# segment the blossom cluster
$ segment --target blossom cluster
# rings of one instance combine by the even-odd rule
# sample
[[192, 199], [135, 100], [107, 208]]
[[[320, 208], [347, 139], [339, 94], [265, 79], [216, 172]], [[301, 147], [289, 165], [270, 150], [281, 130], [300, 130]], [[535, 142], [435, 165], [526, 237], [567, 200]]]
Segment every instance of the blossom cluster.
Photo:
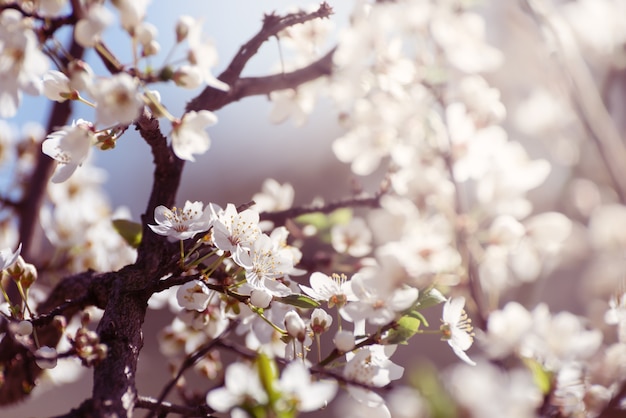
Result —
[[[182, 209], [160, 206], [155, 209], [154, 217], [156, 224], [149, 225], [155, 233], [181, 242], [182, 248], [192, 248], [182, 255], [182, 264], [190, 280], [175, 289], [179, 315], [161, 336], [161, 347], [163, 354], [176, 358], [182, 354], [189, 354], [210, 339], [218, 337], [234, 319], [240, 321], [237, 331], [245, 334], [246, 345], [249, 349], [295, 362], [306, 360], [314, 339], [317, 343], [318, 363], [331, 369], [340, 368], [340, 359], [346, 357], [342, 373], [349, 385], [349, 391], [357, 399], [373, 407], [383, 407], [383, 399], [371, 389], [385, 386], [403, 375], [403, 368], [390, 360], [397, 344], [405, 342], [419, 331], [419, 325], [409, 326], [401, 322], [406, 315], [422, 318], [419, 313], [426, 298], [433, 299], [435, 304], [446, 300], [436, 289], [423, 289], [422, 296], [416, 287], [382, 280], [369, 268], [348, 277], [334, 273], [331, 277], [319, 271], [311, 273], [308, 285], [295, 279], [305, 273], [295, 267], [302, 256], [297, 248], [288, 244], [288, 230], [284, 227], [273, 228], [269, 234], [263, 231], [254, 207], [239, 211], [232, 203], [223, 208], [210, 202], [204, 209], [202, 202], [187, 201]], [[441, 334], [461, 359], [471, 364], [475, 364], [466, 354], [473, 341], [472, 328], [463, 309], [466, 300], [461, 297], [447, 301], [443, 308]], [[207, 402], [218, 411], [235, 407], [252, 409], [251, 400], [267, 406], [269, 401], [260, 384], [246, 388], [229, 383], [229, 374], [245, 366], [231, 365], [226, 370], [226, 386], [208, 393]], [[320, 335], [329, 331], [333, 322], [339, 324], [332, 338], [335, 349], [323, 355]], [[381, 340], [368, 340], [366, 329], [373, 325]], [[328, 397], [316, 400], [321, 407], [335, 395], [327, 391]], [[335, 240], [344, 233], [344, 229], [334, 228]], [[303, 392], [299, 402], [314, 402]], [[342, 320], [353, 324], [351, 331], [342, 324]], [[227, 274], [230, 278], [219, 280], [218, 274]], [[182, 243], [188, 240], [196, 243], [191, 245]], [[332, 314], [333, 309], [338, 317], [334, 320]], [[316, 396], [314, 390], [308, 396]]]

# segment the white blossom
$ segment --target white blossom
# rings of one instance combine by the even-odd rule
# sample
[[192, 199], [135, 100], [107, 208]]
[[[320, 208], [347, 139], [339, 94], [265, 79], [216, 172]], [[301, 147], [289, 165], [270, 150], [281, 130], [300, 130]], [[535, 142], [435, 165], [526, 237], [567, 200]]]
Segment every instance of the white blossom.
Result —
[[225, 386], [212, 390], [207, 394], [206, 401], [209, 406], [219, 412], [227, 412], [233, 408], [242, 405], [247, 404], [251, 406], [255, 404], [264, 404], [267, 400], [267, 395], [262, 386], [256, 368], [253, 366], [235, 362], [228, 366], [225, 375]]
[[474, 361], [469, 358], [465, 352], [470, 348], [473, 342], [473, 328], [471, 325], [471, 321], [464, 310], [465, 301], [465, 297], [455, 297], [447, 300], [443, 307], [442, 322], [441, 329], [445, 339], [458, 357], [470, 365], [477, 365]]
[[[347, 379], [363, 384], [375, 387], [382, 387], [387, 385], [393, 380], [399, 379], [403, 376], [404, 368], [394, 363], [389, 359], [398, 346], [391, 345], [387, 346], [374, 345], [367, 347], [361, 348], [353, 354], [349, 352], [346, 356], [349, 362], [344, 366], [343, 376]], [[371, 407], [375, 407], [384, 404], [384, 399], [374, 392], [355, 385], [347, 385], [348, 392], [359, 401]]]
[[337, 382], [329, 380], [313, 380], [307, 367], [303, 365], [301, 361], [291, 361], [282, 372], [278, 385], [278, 389], [285, 401], [295, 404], [296, 410], [302, 412], [310, 412], [325, 407], [335, 396], [337, 389]]
[[98, 122], [105, 125], [120, 124], [131, 124], [140, 114], [140, 112], [144, 105], [143, 97], [139, 90], [138, 80], [127, 73], [122, 72], [107, 78], [103, 78], [92, 85], [91, 92], [96, 102], [96, 116]]
[[93, 47], [101, 40], [102, 34], [107, 27], [113, 23], [113, 14], [103, 5], [92, 1], [88, 6], [87, 10], [83, 17], [77, 22], [74, 28], [74, 37], [79, 44], [84, 47]]
[[209, 212], [208, 207], [203, 210], [203, 203], [198, 201], [192, 202], [186, 201], [184, 207], [181, 209], [175, 207], [170, 209], [162, 205], [155, 208], [154, 216], [156, 225], [148, 225], [154, 232], [160, 235], [166, 236], [172, 240], [185, 240], [190, 238], [199, 233], [207, 231], [210, 228], [212, 219]]
[[4, 249], [0, 251], [0, 272], [6, 269], [16, 262], [20, 254], [21, 250], [21, 242], [17, 248], [15, 252], [14, 252], [9, 248]]
[[189, 310], [204, 311], [209, 303], [212, 293], [205, 284], [198, 280], [193, 280], [180, 286], [177, 291], [176, 295], [179, 305], [184, 308]]
[[27, 22], [17, 10], [5, 9], [0, 12], [0, 117], [7, 118], [15, 115], [21, 102], [22, 92], [35, 95], [41, 92], [41, 77], [48, 68], [48, 60], [41, 50], [37, 36]]
[[51, 180], [56, 183], [64, 182], [73, 174], [76, 169], [86, 161], [89, 156], [92, 146], [95, 142], [95, 135], [93, 127], [91, 123], [78, 118], [71, 126], [64, 126], [61, 129], [50, 134], [42, 144], [42, 151], [57, 162], [56, 168]]
[[187, 112], [180, 121], [173, 123], [172, 138], [172, 146], [176, 155], [180, 158], [191, 161], [196, 161], [192, 154], [203, 154], [210, 148], [210, 139], [205, 129], [209, 126], [213, 125], [218, 122], [215, 114], [207, 110], [202, 110], [197, 112], [193, 111]]

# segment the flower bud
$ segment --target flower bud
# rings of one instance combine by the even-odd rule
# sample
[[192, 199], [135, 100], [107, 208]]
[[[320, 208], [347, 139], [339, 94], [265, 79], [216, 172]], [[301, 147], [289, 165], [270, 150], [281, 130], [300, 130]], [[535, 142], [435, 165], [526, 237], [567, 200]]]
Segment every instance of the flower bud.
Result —
[[191, 28], [195, 25], [195, 20], [190, 16], [184, 15], [179, 17], [175, 30], [176, 34], [176, 39], [177, 43], [184, 41], [187, 37]]
[[320, 334], [327, 331], [331, 325], [333, 320], [331, 316], [327, 312], [319, 308], [315, 308], [311, 316], [310, 327], [314, 334]]
[[296, 339], [301, 342], [305, 341], [306, 335], [306, 326], [304, 322], [300, 316], [294, 311], [289, 311], [285, 316], [284, 321], [287, 332], [289, 336]]
[[353, 333], [345, 330], [341, 330], [336, 333], [333, 339], [336, 348], [341, 352], [348, 352], [355, 348], [355, 339]]
[[19, 322], [16, 328], [15, 333], [21, 336], [25, 336], [30, 335], [33, 331], [33, 326], [31, 322], [29, 321], [24, 320], [20, 322]]
[[265, 309], [270, 305], [272, 299], [272, 295], [268, 292], [262, 289], [255, 289], [251, 291], [250, 298], [250, 302], [254, 307]]
[[45, 346], [40, 347], [35, 353], [36, 359], [36, 363], [40, 368], [45, 369], [51, 369], [55, 367], [57, 363], [57, 353], [55, 348]]

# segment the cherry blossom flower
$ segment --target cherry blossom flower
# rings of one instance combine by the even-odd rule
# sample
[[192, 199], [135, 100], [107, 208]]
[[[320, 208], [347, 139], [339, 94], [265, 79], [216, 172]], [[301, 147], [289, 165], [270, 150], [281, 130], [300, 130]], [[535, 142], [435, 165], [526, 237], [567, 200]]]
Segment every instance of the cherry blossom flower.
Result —
[[134, 30], [141, 24], [145, 16], [147, 7], [150, 1], [151, 0], [116, 0], [112, 2], [118, 10], [120, 14], [120, 20], [123, 28], [128, 31], [131, 35], [134, 34]]
[[84, 47], [94, 47], [101, 39], [102, 33], [108, 26], [112, 24], [114, 18], [112, 13], [103, 4], [92, 2], [88, 6], [86, 12], [80, 20], [76, 24], [74, 28], [74, 37], [79, 44]]
[[504, 358], [509, 355], [516, 352], [522, 341], [532, 330], [532, 318], [530, 313], [520, 304], [514, 301], [508, 303], [500, 310], [493, 311], [488, 318], [486, 334], [479, 334], [481, 345], [491, 358]]
[[533, 380], [533, 376], [528, 368], [515, 368], [507, 370], [485, 361], [481, 361], [473, 367], [463, 363], [455, 364], [449, 374], [448, 385], [455, 401], [459, 403], [472, 417], [506, 417], [533, 418], [537, 416], [537, 410], [541, 405], [544, 397], [539, 388]]
[[190, 238], [199, 233], [208, 231], [211, 225], [212, 220], [208, 207], [203, 211], [203, 203], [199, 201], [192, 202], [186, 201], [184, 207], [181, 209], [175, 207], [171, 209], [161, 205], [156, 208], [154, 214], [156, 225], [148, 225], [154, 232], [160, 235], [166, 236], [171, 240], [185, 240]]
[[72, 92], [70, 85], [70, 79], [62, 72], [54, 70], [50, 70], [43, 76], [43, 91], [47, 98], [54, 101], [63, 102], [69, 98]]
[[551, 314], [547, 305], [539, 303], [532, 312], [533, 324], [532, 331], [521, 341], [519, 349], [521, 356], [532, 358], [539, 362], [548, 370], [555, 371], [561, 368], [565, 364], [572, 362], [578, 362], [588, 359], [596, 353], [602, 342], [603, 337], [602, 332], [596, 329], [587, 329], [585, 321], [572, 313], [565, 311]]
[[20, 11], [9, 9], [0, 11], [0, 117], [5, 118], [14, 116], [21, 101], [22, 92], [35, 95], [40, 93], [41, 85], [41, 77], [48, 68], [48, 60], [41, 50], [37, 36], [29, 25], [28, 20], [22, 18]]
[[181, 307], [189, 310], [204, 311], [208, 305], [212, 292], [207, 288], [205, 284], [198, 280], [194, 280], [180, 286], [177, 291], [176, 296], [178, 302]]
[[193, 111], [188, 112], [183, 116], [181, 120], [173, 123], [172, 138], [172, 146], [176, 155], [180, 158], [191, 161], [195, 161], [193, 154], [202, 154], [208, 150], [210, 146], [210, 138], [204, 129], [217, 123], [217, 118], [214, 113], [207, 110], [202, 110], [197, 112]]
[[138, 90], [138, 79], [124, 72], [102, 79], [96, 82], [91, 89], [91, 93], [96, 103], [96, 111], [97, 121], [105, 125], [120, 124], [131, 124], [140, 114], [140, 112], [144, 105], [143, 96]]
[[224, 210], [216, 204], [210, 203], [209, 206], [214, 219], [212, 233], [212, 239], [215, 246], [222, 251], [226, 251], [231, 253], [234, 261], [239, 265], [243, 265], [240, 257], [248, 252], [261, 233], [259, 226], [259, 213], [254, 210], [248, 209], [238, 212], [236, 208], [233, 204], [228, 204]]
[[342, 253], [346, 253], [353, 257], [362, 257], [370, 253], [372, 249], [371, 245], [372, 235], [363, 218], [353, 218], [348, 224], [342, 225], [335, 225], [331, 230], [331, 242], [335, 251]]
[[473, 342], [473, 328], [470, 320], [464, 310], [465, 301], [464, 297], [449, 298], [444, 305], [443, 310], [442, 319], [443, 323], [441, 329], [443, 336], [458, 357], [470, 365], [476, 365], [476, 363], [469, 358], [465, 352], [470, 348]]
[[[376, 387], [382, 387], [387, 385], [393, 380], [401, 379], [405, 369], [389, 360], [398, 346], [392, 345], [383, 346], [379, 345], [372, 345], [372, 346], [361, 348], [355, 353], [349, 353], [345, 355], [348, 361], [344, 368], [343, 375], [348, 380]], [[352, 385], [347, 386], [348, 391], [354, 398], [370, 407], [375, 407], [384, 404], [382, 397], [374, 392], [363, 388]]]
[[56, 17], [60, 15], [69, 2], [69, 0], [39, 0], [39, 11], [41, 15], [48, 17]]
[[274, 241], [268, 236], [262, 233], [255, 241], [250, 249], [249, 253], [241, 253], [238, 258], [241, 266], [245, 268], [246, 274], [246, 279], [249, 285], [254, 288], [264, 288], [274, 295], [279, 296], [285, 296], [292, 293], [288, 287], [276, 279], [284, 277], [289, 272], [293, 269], [293, 259], [288, 249], [277, 248]]
[[230, 86], [213, 76], [210, 69], [218, 63], [217, 51], [212, 41], [203, 38], [202, 25], [200, 21], [196, 19], [193, 23], [188, 18], [186, 22], [187, 34], [187, 41], [189, 45], [188, 58], [190, 64], [197, 67], [200, 71], [204, 82], [208, 85], [219, 90], [228, 91]]
[[314, 272], [310, 278], [311, 287], [300, 285], [304, 293], [318, 300], [327, 302], [330, 309], [336, 305], [340, 307], [344, 306], [348, 301], [356, 301], [357, 299], [353, 292], [351, 287], [345, 275], [332, 274], [332, 278], [320, 272]]
[[296, 410], [302, 412], [310, 412], [325, 407], [334, 397], [337, 391], [337, 382], [328, 380], [312, 380], [310, 373], [306, 366], [300, 361], [293, 361], [286, 366], [282, 373], [277, 386], [284, 401], [294, 405]]
[[225, 377], [225, 386], [212, 390], [207, 394], [206, 401], [209, 406], [219, 412], [227, 412], [238, 406], [254, 406], [258, 404], [265, 404], [268, 400], [255, 367], [242, 363], [233, 363], [226, 368]]
[[93, 125], [89, 122], [79, 119], [73, 122], [72, 126], [64, 126], [61, 129], [50, 134], [42, 144], [42, 151], [57, 161], [57, 165], [54, 174], [50, 180], [54, 183], [58, 183], [66, 181], [74, 172], [78, 166], [82, 165], [87, 159], [91, 150], [91, 146], [95, 143], [95, 136]]
[[21, 250], [21, 242], [16, 251], [12, 252], [10, 248], [7, 248], [0, 251], [0, 272], [6, 269], [16, 262], [20, 254]]
[[260, 193], [256, 193], [252, 198], [255, 203], [255, 209], [259, 212], [273, 212], [286, 210], [292, 207], [294, 199], [294, 189], [292, 185], [288, 183], [281, 184], [276, 180], [269, 178], [263, 182]]
[[349, 303], [340, 311], [342, 316], [348, 320], [354, 322], [365, 319], [370, 323], [374, 325], [385, 325], [395, 319], [398, 313], [410, 307], [418, 299], [418, 290], [412, 287], [404, 286], [396, 288], [390, 287], [388, 283], [375, 276], [366, 276], [357, 272], [352, 278], [350, 282], [351, 288], [357, 300]]

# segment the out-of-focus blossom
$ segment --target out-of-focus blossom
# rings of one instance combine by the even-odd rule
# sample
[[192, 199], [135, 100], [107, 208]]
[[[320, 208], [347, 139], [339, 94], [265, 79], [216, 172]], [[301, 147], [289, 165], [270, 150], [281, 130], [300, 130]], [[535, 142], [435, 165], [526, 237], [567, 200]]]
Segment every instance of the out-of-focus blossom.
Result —
[[357, 273], [352, 278], [350, 282], [351, 289], [357, 300], [349, 303], [341, 310], [342, 317], [353, 322], [365, 319], [370, 323], [374, 325], [384, 325], [395, 319], [398, 313], [408, 308], [417, 300], [418, 292], [416, 288], [406, 286], [406, 287], [393, 288], [385, 281], [381, 280], [376, 276], [367, 276]]
[[371, 252], [371, 248], [372, 235], [368, 227], [362, 218], [355, 218], [345, 225], [335, 225], [331, 230], [331, 242], [335, 251], [342, 253], [346, 253], [351, 256], [356, 257], [362, 257]]
[[84, 47], [94, 47], [101, 39], [102, 34], [107, 27], [112, 24], [114, 18], [112, 13], [103, 5], [99, 3], [91, 2], [88, 7], [86, 12], [82, 18], [77, 22], [74, 28], [74, 37], [78, 43]]
[[131, 124], [140, 114], [140, 112], [144, 105], [143, 97], [139, 90], [138, 80], [127, 73], [119, 73], [108, 78], [104, 78], [94, 83], [91, 89], [91, 93], [96, 103], [96, 116], [98, 122], [105, 125], [120, 124]]
[[[382, 387], [387, 385], [393, 380], [401, 379], [404, 371], [404, 368], [392, 362], [390, 359], [397, 347], [392, 345], [386, 346], [375, 345], [367, 347], [361, 348], [353, 354], [347, 353], [348, 362], [344, 368], [343, 375], [346, 379], [352, 380], [359, 383], [376, 387]], [[347, 385], [348, 391], [354, 398], [370, 407], [375, 407], [384, 404], [384, 400], [381, 396], [374, 392], [355, 385]]]
[[205, 129], [217, 123], [217, 118], [214, 113], [207, 110], [202, 110], [197, 112], [193, 111], [187, 112], [180, 121], [173, 123], [172, 138], [172, 146], [176, 155], [180, 158], [191, 161], [196, 161], [192, 154], [203, 154], [210, 148], [210, 138]]
[[328, 380], [312, 380], [310, 373], [306, 366], [300, 361], [293, 361], [286, 366], [281, 375], [278, 385], [278, 389], [285, 401], [294, 405], [299, 412], [310, 412], [325, 407], [335, 396], [337, 389], [337, 382]]
[[35, 95], [40, 93], [42, 76], [48, 68], [48, 60], [40, 48], [37, 36], [31, 27], [27, 19], [23, 19], [21, 13], [12, 9], [5, 9], [0, 14], [0, 117], [7, 118], [15, 115], [21, 102], [22, 92]]
[[247, 406], [252, 407], [258, 404], [263, 404], [267, 402], [267, 395], [264, 390], [255, 367], [241, 363], [236, 362], [228, 366], [225, 375], [225, 386], [212, 390], [207, 394], [206, 401], [209, 406], [219, 412], [227, 412], [238, 406]]

